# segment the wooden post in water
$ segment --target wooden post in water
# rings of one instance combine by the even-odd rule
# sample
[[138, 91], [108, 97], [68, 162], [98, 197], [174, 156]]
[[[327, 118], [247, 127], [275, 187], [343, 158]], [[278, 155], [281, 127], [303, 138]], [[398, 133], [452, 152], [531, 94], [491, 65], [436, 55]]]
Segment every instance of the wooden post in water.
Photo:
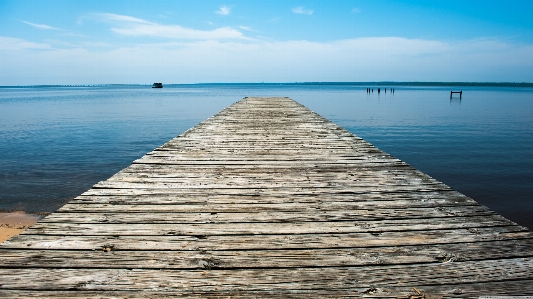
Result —
[[451, 99], [454, 93], [458, 93], [460, 95], [460, 99], [462, 99], [462, 91], [455, 91], [457, 92], [451, 91], [450, 94], [450, 99]]

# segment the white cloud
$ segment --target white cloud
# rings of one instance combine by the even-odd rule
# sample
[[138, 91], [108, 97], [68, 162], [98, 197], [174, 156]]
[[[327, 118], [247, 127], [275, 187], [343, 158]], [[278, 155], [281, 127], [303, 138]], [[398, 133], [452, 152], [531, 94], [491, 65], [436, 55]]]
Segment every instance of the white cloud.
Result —
[[218, 11], [216, 11], [217, 14], [222, 15], [229, 15], [231, 10], [231, 8], [225, 5], [224, 5], [220, 7]]
[[75, 37], [87, 37], [86, 35], [72, 32], [65, 32], [63, 33], [59, 33], [58, 36]]
[[311, 9], [307, 9], [302, 6], [300, 6], [292, 9], [292, 12], [298, 14], [304, 14], [309, 15], [313, 14], [314, 11]]
[[239, 26], [240, 29], [247, 31], [254, 31], [254, 32], [258, 30], [254, 30], [252, 27], [246, 26]]
[[352, 11], [352, 13], [360, 13], [361, 12], [360, 8], [353, 8]]
[[27, 50], [34, 50], [51, 49], [50, 45], [45, 43], [39, 43], [31, 42], [21, 39], [17, 38], [5, 37], [0, 36], [0, 50], [14, 51]]
[[[368, 37], [327, 42], [295, 41], [280, 41], [202, 40], [160, 43], [118, 47], [83, 48], [53, 49], [45, 51], [1, 51], [0, 76], [0, 85], [34, 84], [121, 83], [141, 83], [152, 82], [155, 76], [168, 83], [229, 82], [362, 81], [510, 81], [533, 82], [533, 45], [513, 44], [498, 40], [479, 39], [455, 42], [397, 37]], [[42, 48], [44, 45], [11, 38], [8, 42], [0, 38], [0, 45], [15, 44], [11, 48]], [[160, 57], [147, 63], [146, 57]], [[27, 78], [22, 83], [12, 78]]]
[[135, 36], [144, 36], [161, 37], [175, 39], [197, 39], [201, 40], [216, 39], [240, 39], [244, 38], [242, 33], [230, 27], [223, 27], [208, 31], [197, 30], [186, 28], [176, 25], [171, 26], [152, 24], [150, 25], [143, 25], [129, 26], [121, 28], [111, 28], [112, 31], [122, 35]]
[[230, 27], [223, 27], [212, 30], [198, 30], [184, 27], [177, 25], [164, 25], [129, 16], [106, 13], [103, 14], [96, 14], [89, 16], [92, 18], [96, 18], [97, 20], [114, 24], [114, 26], [110, 29], [117, 34], [129, 36], [143, 36], [158, 37], [174, 39], [206, 40], [213, 39], [246, 39], [246, 37], [239, 31]]
[[20, 21], [26, 24], [39, 29], [50, 30], [64, 30], [59, 28], [58, 28], [43, 24], [37, 24], [22, 20]]
[[149, 24], [154, 24], [150, 22], [142, 19], [124, 15], [113, 14], [111, 13], [102, 13], [100, 14], [95, 14], [96, 16], [100, 16], [105, 20], [111, 21], [128, 22], [134, 23]]

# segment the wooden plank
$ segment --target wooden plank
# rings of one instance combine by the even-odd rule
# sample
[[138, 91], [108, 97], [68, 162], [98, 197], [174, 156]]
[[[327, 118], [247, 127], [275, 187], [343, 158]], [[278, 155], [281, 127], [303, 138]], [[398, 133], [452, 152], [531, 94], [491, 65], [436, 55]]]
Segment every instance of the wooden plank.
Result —
[[279, 223], [275, 222], [269, 223], [235, 223], [152, 223], [147, 224], [129, 223], [81, 223], [81, 221], [74, 223], [39, 222], [24, 232], [28, 234], [76, 235], [82, 234], [87, 235], [166, 235], [170, 234], [177, 235], [210, 235], [273, 234], [285, 233], [290, 234], [301, 234], [348, 233], [367, 232], [377, 234], [385, 232], [408, 231], [420, 231], [442, 229], [490, 227], [512, 225], [513, 223], [499, 215], [492, 215], [488, 216], [458, 217], [445, 218], [447, 220], [428, 218], [401, 220], [342, 221], [318, 222], [299, 222]]
[[112, 204], [96, 202], [90, 203], [69, 204], [57, 212], [58, 214], [71, 212], [90, 213], [117, 212], [146, 213], [150, 212], [157, 213], [167, 212], [178, 213], [255, 213], [276, 212], [307, 213], [311, 210], [318, 210], [325, 213], [336, 211], [342, 211], [339, 213], [353, 213], [354, 215], [367, 212], [366, 215], [370, 217], [374, 213], [378, 215], [384, 213], [413, 213], [420, 217], [423, 212], [435, 213], [439, 217], [466, 213], [467, 210], [474, 210], [480, 213], [492, 214], [494, 212], [483, 206], [466, 202], [457, 203], [449, 202], [439, 202], [407, 200], [387, 201], [374, 201], [365, 206], [365, 202], [309, 202], [302, 199], [291, 202], [254, 202], [243, 203], [235, 200], [226, 202], [211, 202], [211, 199], [202, 201], [200, 199], [180, 202], [181, 198], [169, 198], [161, 197], [159, 203], [150, 204], [124, 201], [118, 201], [116, 197], [108, 199]]
[[178, 205], [183, 206], [184, 212], [188, 211], [186, 205], [203, 205], [207, 208], [218, 208], [223, 209], [227, 206], [231, 209], [251, 206], [260, 208], [263, 204], [267, 210], [271, 207], [276, 210], [275, 205], [286, 205], [291, 209], [304, 208], [308, 207], [313, 208], [315, 204], [325, 209], [331, 206], [335, 209], [338, 204], [340, 209], [375, 208], [426, 207], [440, 207], [470, 205], [479, 205], [477, 202], [455, 191], [442, 191], [404, 192], [367, 192], [357, 193], [352, 191], [329, 192], [323, 189], [311, 192], [296, 192], [292, 193], [279, 191], [275, 194], [251, 190], [242, 190], [228, 194], [213, 191], [208, 193], [189, 189], [179, 193], [157, 192], [144, 189], [133, 190], [101, 189], [91, 191], [75, 198], [58, 211], [66, 211], [75, 210], [84, 211], [84, 207], [98, 209], [98, 205], [111, 210], [117, 205], [116, 209], [135, 209], [135, 205], [150, 205], [157, 209], [156, 205]]
[[244, 269], [324, 267], [413, 264], [442, 262], [442, 263], [504, 258], [533, 257], [533, 238], [523, 240], [512, 240], [469, 243], [440, 244], [429, 247], [425, 245], [396, 247], [322, 249], [264, 250], [244, 250], [228, 251], [224, 250], [210, 251], [206, 250], [184, 251], [153, 250], [131, 251], [123, 251], [110, 246], [88, 251], [56, 250], [34, 250], [22, 252], [18, 250], [0, 249], [0, 261], [4, 266], [25, 267], [74, 268], [132, 268], [155, 269]]
[[512, 280], [529, 280], [533, 271], [533, 258], [512, 258], [501, 260], [492, 260], [406, 265], [377, 265], [357, 267], [309, 268], [260, 269], [241, 269], [236, 276], [234, 270], [191, 270], [187, 271], [158, 269], [121, 269], [23, 268], [17, 269], [17, 275], [12, 275], [12, 269], [0, 269], [0, 275], [3, 279], [1, 288], [6, 289], [43, 290], [120, 290], [140, 291], [148, 289], [155, 291], [169, 289], [194, 289], [198, 291], [233, 291], [238, 288], [259, 291], [288, 290], [343, 289], [347, 290], [365, 287], [393, 287], [402, 288], [406, 291], [411, 291], [414, 286], [425, 285], [500, 282]]
[[345, 189], [349, 188], [353, 190], [382, 190], [385, 192], [388, 190], [395, 191], [417, 190], [421, 189], [428, 190], [444, 190], [448, 189], [443, 184], [433, 183], [421, 183], [413, 182], [397, 183], [394, 185], [384, 185], [377, 183], [366, 182], [354, 183], [349, 186], [342, 186], [341, 183], [333, 181], [325, 182], [317, 182], [301, 180], [300, 182], [282, 181], [242, 180], [238, 178], [234, 178], [218, 182], [208, 180], [203, 182], [201, 179], [180, 181], [176, 180], [164, 180], [136, 182], [123, 182], [107, 181], [96, 184], [93, 188], [120, 189], [135, 189], [140, 188], [144, 189], [197, 188], [237, 189], [244, 188], [246, 189], [255, 188], [324, 188], [339, 189], [339, 187]]
[[481, 206], [467, 206], [448, 208], [415, 208], [393, 209], [371, 209], [349, 210], [322, 210], [318, 206], [310, 216], [309, 209], [300, 211], [280, 211], [258, 212], [246, 207], [235, 212], [220, 212], [206, 211], [200, 207], [197, 212], [182, 212], [179, 207], [173, 206], [175, 211], [162, 209], [157, 212], [135, 212], [129, 211], [93, 213], [87, 212], [80, 213], [76, 212], [70, 213], [65, 212], [52, 214], [41, 221], [41, 223], [79, 223], [81, 218], [86, 223], [189, 223], [243, 223], [302, 222], [355, 221], [382, 220], [428, 218], [470, 217], [495, 215], [493, 211]]
[[374, 189], [370, 190], [363, 188], [335, 188], [331, 187], [325, 188], [311, 188], [313, 187], [303, 188], [298, 187], [290, 188], [254, 188], [252, 187], [248, 188], [236, 186], [226, 188], [214, 189], [211, 188], [207, 193], [205, 187], [196, 188], [193, 185], [189, 188], [138, 188], [130, 189], [122, 188], [118, 189], [98, 188], [92, 188], [81, 195], [86, 196], [143, 195], [173, 195], [177, 197], [184, 195], [204, 193], [206, 197], [219, 195], [234, 196], [246, 195], [249, 196], [259, 196], [263, 195], [283, 197], [284, 196], [300, 196], [304, 195], [321, 196], [325, 198], [330, 195], [347, 194], [354, 196], [369, 194], [380, 194], [384, 197], [394, 193], [405, 194], [409, 194], [418, 193], [422, 195], [429, 193], [450, 191], [454, 191], [449, 188], [392, 188]]
[[377, 178], [381, 178], [386, 182], [393, 184], [409, 182], [430, 183], [441, 183], [427, 176], [420, 176], [418, 177], [407, 169], [403, 171], [394, 171], [383, 169], [367, 169], [361, 168], [356, 171], [353, 169], [321, 169], [313, 171], [306, 171], [302, 169], [295, 169], [280, 171], [268, 171], [271, 169], [256, 168], [248, 169], [248, 171], [238, 170], [233, 172], [229, 169], [223, 172], [210, 169], [202, 169], [194, 168], [187, 172], [180, 171], [175, 168], [165, 168], [165, 171], [154, 171], [152, 168], [147, 171], [140, 171], [136, 168], [134, 172], [121, 172], [108, 179], [108, 181], [141, 182], [175, 181], [179, 179], [196, 179], [213, 180], [211, 179], [225, 180], [234, 178], [254, 180], [261, 180], [274, 181], [281, 180], [280, 175], [286, 175], [288, 180], [296, 182], [309, 181], [321, 181], [325, 180], [338, 181], [347, 184], [352, 184], [356, 182], [376, 180]]
[[[355, 285], [348, 289], [335, 288], [337, 289], [289, 290], [250, 290], [243, 288], [227, 291], [223, 290], [207, 291], [197, 291], [189, 289], [179, 289], [141, 290], [134, 292], [127, 290], [100, 291], [82, 290], [41, 290], [37, 291], [27, 290], [0, 290], [0, 297], [13, 298], [32, 298], [36, 297], [57, 298], [89, 298], [93, 299], [110, 298], [188, 298], [218, 298], [222, 299], [233, 298], [277, 298], [281, 299], [290, 298], [392, 298], [415, 298], [419, 295], [411, 288], [401, 287], [361, 286]], [[458, 284], [447, 285], [443, 284], [437, 286], [433, 285], [416, 285], [417, 290], [428, 298], [478, 298], [482, 295], [489, 296], [503, 295], [508, 296], [522, 296], [533, 295], [533, 291], [529, 288], [533, 284], [533, 280], [515, 280], [511, 281]]]
[[181, 235], [169, 234], [161, 236], [103, 235], [96, 236], [88, 235], [54, 235], [32, 234], [28, 231], [3, 243], [1, 248], [32, 250], [41, 250], [45, 249], [56, 250], [98, 250], [106, 246], [111, 246], [117, 250], [241, 250], [308, 249], [331, 248], [358, 248], [396, 246], [426, 245], [504, 240], [511, 240], [533, 238], [533, 234], [523, 227], [511, 226], [459, 229], [391, 232], [383, 232], [379, 234], [367, 232], [344, 234], [297, 234], [291, 235], [290, 233], [269, 235]]

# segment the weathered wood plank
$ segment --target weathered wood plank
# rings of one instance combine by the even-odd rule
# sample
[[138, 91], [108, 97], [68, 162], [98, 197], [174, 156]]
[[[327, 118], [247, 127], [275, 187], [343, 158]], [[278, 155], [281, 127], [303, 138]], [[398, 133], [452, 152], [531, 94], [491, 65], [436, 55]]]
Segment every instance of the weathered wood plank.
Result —
[[[348, 289], [319, 289], [307, 290], [303, 289], [255, 291], [242, 288], [229, 291], [222, 290], [210, 291], [199, 291], [183, 289], [151, 290], [140, 290], [133, 292], [126, 290], [101, 291], [81, 290], [41, 290], [37, 291], [25, 290], [0, 290], [0, 297], [19, 299], [32, 298], [36, 297], [57, 298], [89, 298], [93, 299], [110, 298], [213, 298], [221, 299], [234, 298], [278, 298], [282, 299], [289, 298], [392, 298], [415, 298], [420, 295], [412, 288], [388, 286], [387, 287], [363, 286], [355, 285]], [[513, 280], [511, 281], [475, 283], [444, 285], [416, 285], [417, 290], [428, 298], [478, 298], [482, 295], [489, 296], [505, 295], [524, 296], [533, 294], [530, 286], [533, 285], [533, 280]]]
[[[496, 213], [481, 206], [467, 206], [457, 207], [387, 209], [334, 210], [322, 210], [319, 205], [311, 215], [309, 209], [305, 210], [285, 212], [281, 211], [259, 212], [251, 210], [246, 207], [236, 212], [209, 212], [199, 207], [197, 212], [182, 212], [179, 208], [173, 207], [175, 209], [145, 212], [134, 212], [130, 211], [91, 213], [86, 212], [54, 213], [39, 222], [44, 223], [60, 222], [65, 223], [79, 223], [81, 218], [86, 223], [189, 223], [248, 223], [259, 222], [263, 223], [280, 222], [293, 222], [348, 221], [386, 220], [397, 219], [438, 218], [480, 216], [490, 216]], [[445, 218], [439, 221], [446, 221]]]
[[18, 267], [85, 268], [124, 268], [161, 269], [205, 269], [284, 268], [357, 266], [380, 265], [391, 265], [441, 262], [442, 263], [504, 258], [533, 257], [533, 238], [522, 240], [512, 240], [469, 243], [439, 244], [429, 247], [425, 245], [419, 246], [324, 249], [263, 250], [211, 251], [206, 250], [186, 251], [151, 250], [133, 251], [122, 251], [110, 245], [104, 246], [90, 251], [54, 250], [29, 250], [25, 251], [4, 249], [0, 249], [0, 263], [7, 267], [11, 266]]
[[53, 235], [33, 234], [29, 231], [4, 242], [1, 248], [19, 249], [84, 250], [96, 250], [108, 245], [118, 250], [232, 250], [307, 249], [330, 248], [358, 248], [388, 246], [401, 246], [426, 245], [503, 240], [509, 240], [533, 238], [533, 234], [524, 227], [512, 226], [460, 229], [412, 231], [373, 233], [369, 232], [342, 234], [316, 234], [238, 235], [179, 235], [171, 234], [160, 236], [102, 235], [98, 236], [86, 235]]
[[301, 182], [281, 181], [240, 180], [239, 177], [218, 182], [197, 180], [187, 180], [179, 181], [175, 179], [170, 181], [163, 180], [133, 183], [131, 182], [119, 182], [111, 181], [101, 182], [93, 186], [93, 188], [120, 189], [135, 189], [139, 188], [146, 189], [164, 189], [197, 188], [238, 189], [242, 188], [246, 189], [257, 188], [321, 188], [339, 189], [340, 188], [354, 190], [355, 192], [364, 190], [385, 192], [390, 191], [400, 191], [433, 190], [447, 190], [449, 188], [442, 184], [434, 183], [421, 183], [411, 182], [397, 183], [394, 185], [386, 185], [361, 182], [360, 184], [352, 184], [348, 186], [344, 186], [340, 183], [333, 181], [327, 182], [315, 182], [302, 180]]
[[513, 223], [499, 215], [491, 215], [487, 216], [459, 217], [449, 217], [444, 220], [439, 218], [426, 218], [402, 220], [341, 221], [319, 222], [297, 222], [281, 223], [273, 222], [268, 224], [264, 223], [155, 223], [144, 224], [132, 223], [79, 223], [73, 223], [39, 222], [22, 234], [81, 235], [166, 235], [170, 234], [177, 235], [235, 235], [248, 234], [252, 235], [259, 234], [303, 234], [346, 233], [367, 232], [377, 234], [384, 232], [409, 231], [420, 231], [442, 229], [491, 227], [512, 225]]
[[98, 204], [111, 209], [118, 204], [117, 209], [127, 209], [137, 205], [183, 205], [184, 212], [188, 211], [186, 205], [204, 205], [208, 208], [212, 207], [222, 209], [227, 206], [238, 208], [252, 205], [257, 208], [264, 204], [266, 209], [272, 207], [276, 209], [274, 205], [287, 205], [287, 207], [296, 211], [298, 207], [306, 209], [307, 207], [314, 208], [313, 204], [325, 209], [331, 206], [335, 207], [340, 204], [339, 209], [376, 208], [425, 207], [438, 207], [472, 205], [479, 205], [477, 202], [455, 191], [434, 191], [386, 193], [382, 192], [358, 193], [351, 191], [329, 192], [323, 189], [311, 192], [298, 192], [292, 193], [279, 191], [275, 194], [267, 193], [262, 190], [242, 190], [225, 194], [213, 190], [209, 193], [191, 190], [179, 193], [159, 192], [153, 192], [153, 190], [140, 189], [136, 190], [98, 189], [97, 191], [87, 192], [71, 201], [59, 210], [67, 211], [78, 208], [82, 210], [90, 205], [97, 209]]
[[325, 188], [301, 188], [297, 187], [293, 188], [237, 188], [239, 187], [229, 188], [211, 189], [207, 193], [205, 188], [195, 188], [192, 186], [189, 188], [143, 188], [127, 189], [123, 188], [119, 189], [111, 189], [93, 188], [83, 193], [82, 196], [88, 196], [141, 195], [173, 195], [177, 197], [184, 195], [197, 194], [203, 193], [207, 197], [222, 195], [229, 196], [239, 196], [243, 195], [250, 196], [260, 196], [264, 195], [280, 197], [289, 196], [293, 197], [298, 196], [323, 196], [325, 201], [326, 196], [345, 195], [353, 195], [356, 202], [358, 196], [368, 194], [381, 194], [382, 198], [392, 194], [410, 194], [417, 193], [423, 196], [428, 193], [454, 191], [449, 188], [444, 189], [436, 188], [429, 189], [421, 188], [382, 188], [385, 190], [367, 190], [363, 188], [335, 188], [331, 187]]
[[512, 258], [510, 259], [404, 265], [378, 265], [358, 267], [300, 268], [239, 270], [239, 275], [235, 275], [235, 270], [195, 270], [183, 271], [179, 270], [123, 269], [89, 269], [21, 268], [17, 270], [17, 275], [13, 275], [12, 270], [0, 268], [3, 289], [46, 290], [127, 290], [134, 291], [141, 290], [192, 289], [199, 291], [231, 291], [238, 289], [265, 291], [295, 289], [311, 290], [316, 289], [346, 289], [380, 287], [399, 287], [411, 291], [413, 286], [426, 285], [501, 282], [511, 280], [529, 280], [533, 271], [533, 258]]
[[167, 168], [165, 172], [160, 171], [156, 172], [152, 168], [145, 172], [137, 170], [134, 172], [120, 172], [106, 181], [129, 182], [174, 182], [181, 179], [210, 180], [226, 180], [230, 179], [257, 180], [272, 182], [278, 181], [282, 179], [281, 175], [287, 176], [286, 179], [298, 183], [309, 181], [316, 181], [321, 182], [325, 180], [347, 184], [348, 186], [355, 183], [360, 184], [364, 182], [367, 184], [378, 179], [384, 183], [397, 184], [412, 183], [421, 183], [432, 184], [441, 183], [434, 179], [426, 176], [417, 176], [406, 169], [403, 171], [392, 171], [383, 169], [358, 169], [356, 172], [353, 168], [348, 171], [345, 169], [320, 169], [312, 172], [299, 169], [279, 171], [268, 171], [268, 169], [256, 168], [232, 172], [230, 170], [218, 171], [211, 169], [209, 171], [196, 168], [192, 169], [188, 172], [184, 172], [177, 169]]

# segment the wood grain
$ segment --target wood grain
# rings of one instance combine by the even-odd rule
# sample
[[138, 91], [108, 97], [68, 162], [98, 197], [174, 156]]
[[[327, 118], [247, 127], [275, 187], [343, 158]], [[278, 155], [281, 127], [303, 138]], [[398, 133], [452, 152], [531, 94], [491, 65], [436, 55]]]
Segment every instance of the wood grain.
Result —
[[20, 235], [0, 245], [0, 297], [115, 298], [181, 297], [196, 298], [250, 298], [369, 297], [392, 298], [416, 296], [429, 298], [456, 297], [478, 297], [482, 295], [533, 295], [533, 233], [388, 154], [290, 99], [281, 98], [245, 98], [150, 152], [104, 182], [100, 182]]

